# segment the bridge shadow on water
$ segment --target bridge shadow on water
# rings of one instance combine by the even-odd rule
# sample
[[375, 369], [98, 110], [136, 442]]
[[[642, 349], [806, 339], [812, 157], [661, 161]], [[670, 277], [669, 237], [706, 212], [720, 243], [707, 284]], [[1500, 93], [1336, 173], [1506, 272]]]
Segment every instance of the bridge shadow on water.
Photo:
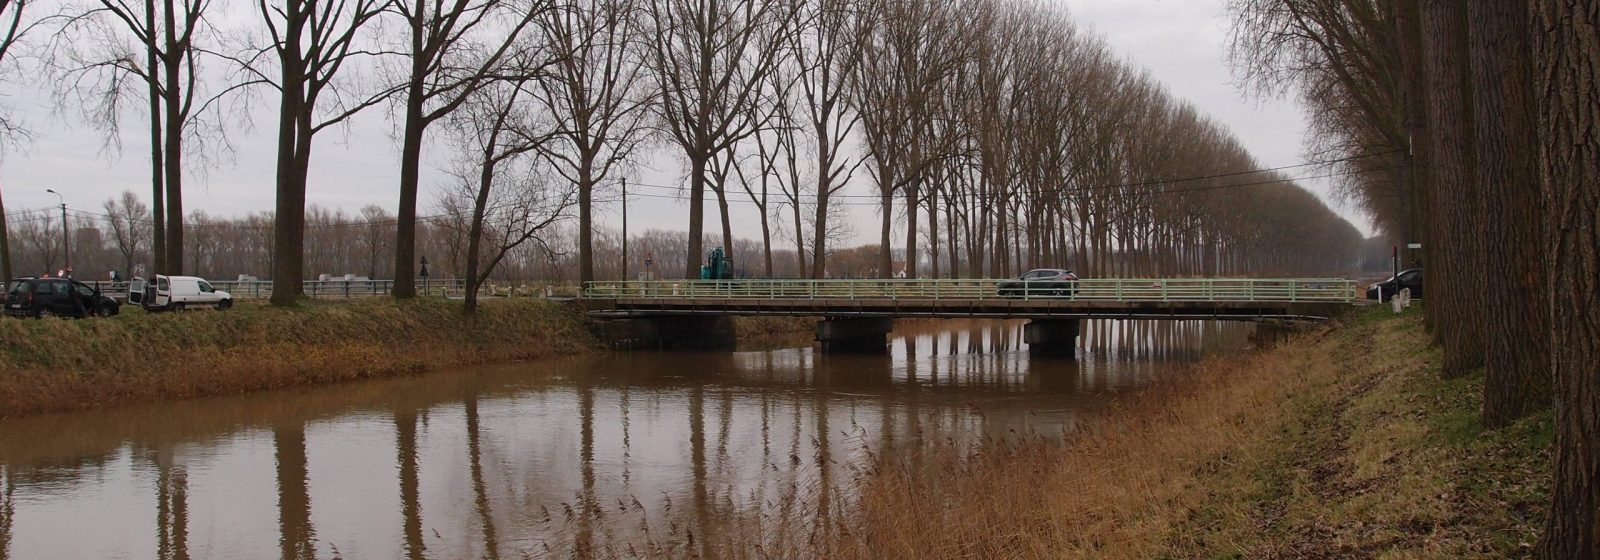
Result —
[[1018, 321], [929, 320], [898, 323], [882, 353], [850, 354], [820, 353], [807, 338], [756, 341], [731, 352], [619, 352], [318, 388], [19, 419], [0, 423], [0, 558], [97, 557], [155, 558], [244, 557], [313, 558], [605, 557], [638, 554], [726, 556], [760, 543], [730, 541], [733, 525], [763, 519], [775, 539], [849, 515], [859, 477], [885, 456], [914, 458], [929, 444], [978, 449], [996, 440], [1021, 437], [1060, 438], [1111, 397], [1210, 353], [1242, 350], [1250, 345], [1250, 326], [1232, 323], [1087, 321], [1072, 357], [1043, 357], [1030, 353]]

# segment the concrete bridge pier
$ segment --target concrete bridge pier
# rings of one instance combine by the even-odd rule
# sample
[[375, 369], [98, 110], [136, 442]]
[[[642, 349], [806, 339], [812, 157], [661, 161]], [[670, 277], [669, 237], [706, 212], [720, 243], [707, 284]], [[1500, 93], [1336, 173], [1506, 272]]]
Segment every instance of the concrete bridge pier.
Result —
[[737, 337], [732, 317], [723, 316], [664, 316], [655, 317], [620, 319], [604, 321], [598, 334], [615, 349], [624, 350], [649, 349], [682, 350], [730, 350], [736, 347]]
[[892, 331], [893, 319], [885, 317], [852, 317], [850, 318], [828, 318], [818, 323], [816, 338], [824, 352], [859, 352], [868, 353], [885, 351], [887, 346], [887, 334]]
[[1044, 356], [1075, 357], [1076, 343], [1079, 335], [1080, 319], [1033, 319], [1024, 326], [1024, 340], [1029, 346], [1030, 354]]

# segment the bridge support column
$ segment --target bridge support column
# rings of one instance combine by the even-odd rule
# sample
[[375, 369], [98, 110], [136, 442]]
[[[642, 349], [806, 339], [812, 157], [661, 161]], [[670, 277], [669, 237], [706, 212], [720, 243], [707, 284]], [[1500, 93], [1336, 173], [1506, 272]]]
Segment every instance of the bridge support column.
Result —
[[887, 345], [887, 335], [892, 330], [893, 320], [885, 317], [868, 317], [866, 318], [828, 318], [818, 323], [816, 339], [821, 345], [822, 350], [826, 352], [883, 352]]
[[1075, 357], [1076, 344], [1080, 327], [1080, 319], [1035, 319], [1024, 325], [1024, 340], [1029, 346], [1030, 354], [1050, 356]]
[[664, 316], [603, 321], [599, 335], [614, 349], [723, 350], [731, 350], [736, 346], [737, 337], [732, 317], [722, 316]]

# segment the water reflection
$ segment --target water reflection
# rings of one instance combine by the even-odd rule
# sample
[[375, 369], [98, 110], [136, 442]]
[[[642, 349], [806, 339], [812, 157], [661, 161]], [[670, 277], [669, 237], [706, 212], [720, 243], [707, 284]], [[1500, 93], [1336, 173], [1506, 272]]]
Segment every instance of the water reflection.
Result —
[[314, 558], [313, 531], [310, 518], [311, 504], [308, 485], [307, 457], [304, 424], [284, 423], [273, 427], [272, 434], [276, 457], [278, 497], [277, 507], [279, 519], [279, 541], [282, 560], [296, 560]]
[[189, 558], [187, 546], [188, 526], [187, 473], [183, 466], [175, 464], [173, 448], [169, 445], [154, 450], [151, 454], [157, 470], [157, 507], [158, 557], [164, 560], [185, 560]]
[[25, 419], [0, 424], [0, 558], [108, 557], [397, 558], [606, 557], [620, 555], [719, 555], [719, 551], [757, 543], [726, 543], [732, 524], [754, 522], [780, 540], [831, 528], [851, 507], [853, 475], [872, 455], [897, 454], [916, 462], [920, 446], [933, 442], [964, 445], [1023, 435], [1050, 437], [1066, 432], [1110, 394], [1146, 383], [1175, 363], [1248, 345], [1249, 328], [1207, 323], [1090, 323], [1085, 326], [1077, 361], [1030, 357], [1018, 322], [951, 322], [900, 324], [886, 352], [868, 356], [817, 353], [802, 339], [719, 353], [621, 353], [289, 392]]
[[0, 560], [9, 558], [12, 522], [14, 511], [15, 484], [10, 469], [5, 465], [0, 465]]

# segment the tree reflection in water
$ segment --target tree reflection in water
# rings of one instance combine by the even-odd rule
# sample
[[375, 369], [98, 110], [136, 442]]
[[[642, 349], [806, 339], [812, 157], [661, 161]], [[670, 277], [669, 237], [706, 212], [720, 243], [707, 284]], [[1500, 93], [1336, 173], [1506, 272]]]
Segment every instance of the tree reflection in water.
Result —
[[[845, 542], [831, 537], [850, 529], [860, 478], [882, 465], [921, 469], [924, 454], [937, 449], [978, 450], [1008, 438], [1060, 438], [1116, 393], [1149, 382], [1173, 366], [1212, 351], [1247, 347], [1249, 329], [1201, 322], [1151, 323], [1090, 322], [1083, 327], [1076, 360], [1031, 357], [1022, 336], [1022, 322], [952, 321], [905, 323], [882, 353], [825, 355], [804, 344], [736, 352], [617, 353], [274, 394], [197, 401], [0, 423], [0, 559], [52, 557], [52, 540], [68, 534], [105, 556], [177, 559], [196, 549], [220, 556], [246, 556], [238, 540], [277, 541], [280, 558], [297, 560], [328, 552], [346, 557], [470, 558], [666, 556], [738, 557], [774, 543]], [[154, 519], [155, 537], [145, 549], [65, 526], [14, 533], [31, 506], [103, 507], [73, 488], [137, 498], [120, 519]], [[195, 462], [230, 456], [249, 457], [250, 433], [269, 438], [276, 468], [252, 480], [245, 471], [215, 472], [197, 484]], [[256, 524], [191, 524], [191, 505], [276, 513], [276, 536]], [[313, 525], [312, 504], [373, 504], [372, 517]], [[128, 445], [152, 467], [128, 475], [133, 484], [108, 486]], [[275, 503], [250, 497], [250, 483], [270, 484], [275, 477]], [[372, 463], [395, 466], [395, 476], [369, 476]], [[308, 445], [307, 428], [315, 423], [317, 437]], [[382, 438], [363, 438], [382, 424]]]
[[10, 468], [0, 463], [0, 560], [6, 560], [10, 558], [11, 532], [15, 508], [14, 503], [15, 487]]
[[313, 533], [310, 518], [311, 501], [308, 490], [308, 477], [304, 425], [297, 423], [274, 426], [273, 436], [276, 453], [280, 550], [282, 560], [302, 560], [314, 558]]

